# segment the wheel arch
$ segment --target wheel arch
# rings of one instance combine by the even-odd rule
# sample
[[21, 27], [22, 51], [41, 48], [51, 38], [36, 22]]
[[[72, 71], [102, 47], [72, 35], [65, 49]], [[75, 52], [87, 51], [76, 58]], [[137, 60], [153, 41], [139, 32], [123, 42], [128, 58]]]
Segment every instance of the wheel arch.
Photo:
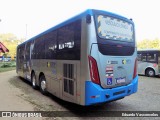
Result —
[[152, 69], [154, 72], [155, 74], [155, 69], [151, 67], [147, 67], [145, 70], [145, 75], [147, 75], [147, 70]]
[[33, 69], [31, 72], [31, 78], [34, 72], [35, 75], [35, 71]]
[[[47, 95], [48, 91], [47, 88], [48, 90], [46, 78], [44, 73], [42, 72], [40, 72], [39, 75], [39, 81], [38, 79], [39, 83], [40, 90], [43, 95]], [[42, 87], [41, 84], [41, 79], [42, 75], [45, 79], [45, 86], [46, 84], [45, 89], [41, 88]], [[44, 79], [43, 78], [43, 80], [44, 80]]]
[[45, 76], [46, 75], [42, 72], [40, 72], [39, 75], [38, 80], [38, 84], [40, 84], [40, 78], [41, 76]]
[[[37, 75], [36, 74], [34, 70], [32, 70], [31, 73], [31, 81], [33, 89], [37, 89], [38, 85]], [[32, 80], [34, 75], [35, 79], [35, 84], [33, 86], [33, 80]]]

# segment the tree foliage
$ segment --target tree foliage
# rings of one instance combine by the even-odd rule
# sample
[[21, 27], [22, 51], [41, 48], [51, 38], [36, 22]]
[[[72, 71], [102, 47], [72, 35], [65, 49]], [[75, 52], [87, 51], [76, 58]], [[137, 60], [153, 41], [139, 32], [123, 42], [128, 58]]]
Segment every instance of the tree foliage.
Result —
[[137, 44], [138, 49], [160, 49], [160, 39], [157, 39], [157, 38], [153, 40], [145, 39], [141, 41], [138, 41]]
[[[17, 45], [23, 42], [23, 39], [18, 39], [14, 34], [10, 33], [5, 33], [7, 34], [0, 34], [0, 42], [2, 42], [9, 50], [9, 52], [4, 54], [6, 55], [4, 56], [8, 56], [15, 57], [16, 55], [16, 51]], [[2, 52], [0, 55], [3, 55]]]

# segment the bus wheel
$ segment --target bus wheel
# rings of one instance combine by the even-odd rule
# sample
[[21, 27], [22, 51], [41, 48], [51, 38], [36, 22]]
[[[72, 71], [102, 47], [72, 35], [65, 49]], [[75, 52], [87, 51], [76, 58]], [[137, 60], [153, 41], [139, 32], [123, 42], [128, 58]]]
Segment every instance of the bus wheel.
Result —
[[47, 87], [45, 76], [43, 75], [41, 76], [40, 77], [40, 90], [43, 95], [46, 95], [47, 94], [46, 85]]
[[155, 75], [155, 71], [153, 69], [149, 69], [146, 71], [146, 75], [149, 77], [154, 77]]
[[34, 71], [31, 76], [31, 80], [32, 86], [33, 89], [37, 89], [38, 86], [36, 84], [36, 77]]

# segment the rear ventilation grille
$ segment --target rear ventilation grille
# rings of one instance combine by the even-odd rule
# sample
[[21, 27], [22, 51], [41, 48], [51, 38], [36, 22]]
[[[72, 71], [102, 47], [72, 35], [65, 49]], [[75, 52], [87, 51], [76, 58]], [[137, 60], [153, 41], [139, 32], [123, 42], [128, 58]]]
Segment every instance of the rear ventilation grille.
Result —
[[114, 97], [116, 95], [119, 95], [125, 93], [125, 90], [121, 91], [113, 93]]
[[63, 64], [63, 69], [64, 83], [64, 91], [72, 95], [74, 95], [74, 65], [72, 64]]

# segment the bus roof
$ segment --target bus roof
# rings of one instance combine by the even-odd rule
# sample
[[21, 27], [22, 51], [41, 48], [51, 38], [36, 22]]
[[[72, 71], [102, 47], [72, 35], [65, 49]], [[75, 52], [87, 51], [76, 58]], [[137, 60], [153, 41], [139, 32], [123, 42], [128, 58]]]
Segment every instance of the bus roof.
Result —
[[140, 50], [137, 50], [138, 53], [146, 53], [159, 52], [160, 54], [160, 50], [158, 49], [144, 49]]
[[140, 50], [136, 50], [139, 51], [160, 51], [159, 49], [138, 49]]
[[130, 20], [124, 17], [114, 13], [102, 10], [88, 9], [86, 10], [83, 12], [82, 12], [79, 14], [67, 20], [66, 20], [63, 22], [54, 26], [43, 32], [33, 37], [18, 45], [19, 46], [26, 43], [27, 42], [31, 41], [49, 32], [56, 29], [61, 27], [74, 21], [85, 16], [89, 14], [90, 15], [92, 16], [93, 14], [93, 12], [98, 12], [100, 14], [105, 14], [112, 15], [114, 18], [114, 16], [124, 20], [127, 21], [132, 22], [134, 24], [132, 21], [133, 20]]

